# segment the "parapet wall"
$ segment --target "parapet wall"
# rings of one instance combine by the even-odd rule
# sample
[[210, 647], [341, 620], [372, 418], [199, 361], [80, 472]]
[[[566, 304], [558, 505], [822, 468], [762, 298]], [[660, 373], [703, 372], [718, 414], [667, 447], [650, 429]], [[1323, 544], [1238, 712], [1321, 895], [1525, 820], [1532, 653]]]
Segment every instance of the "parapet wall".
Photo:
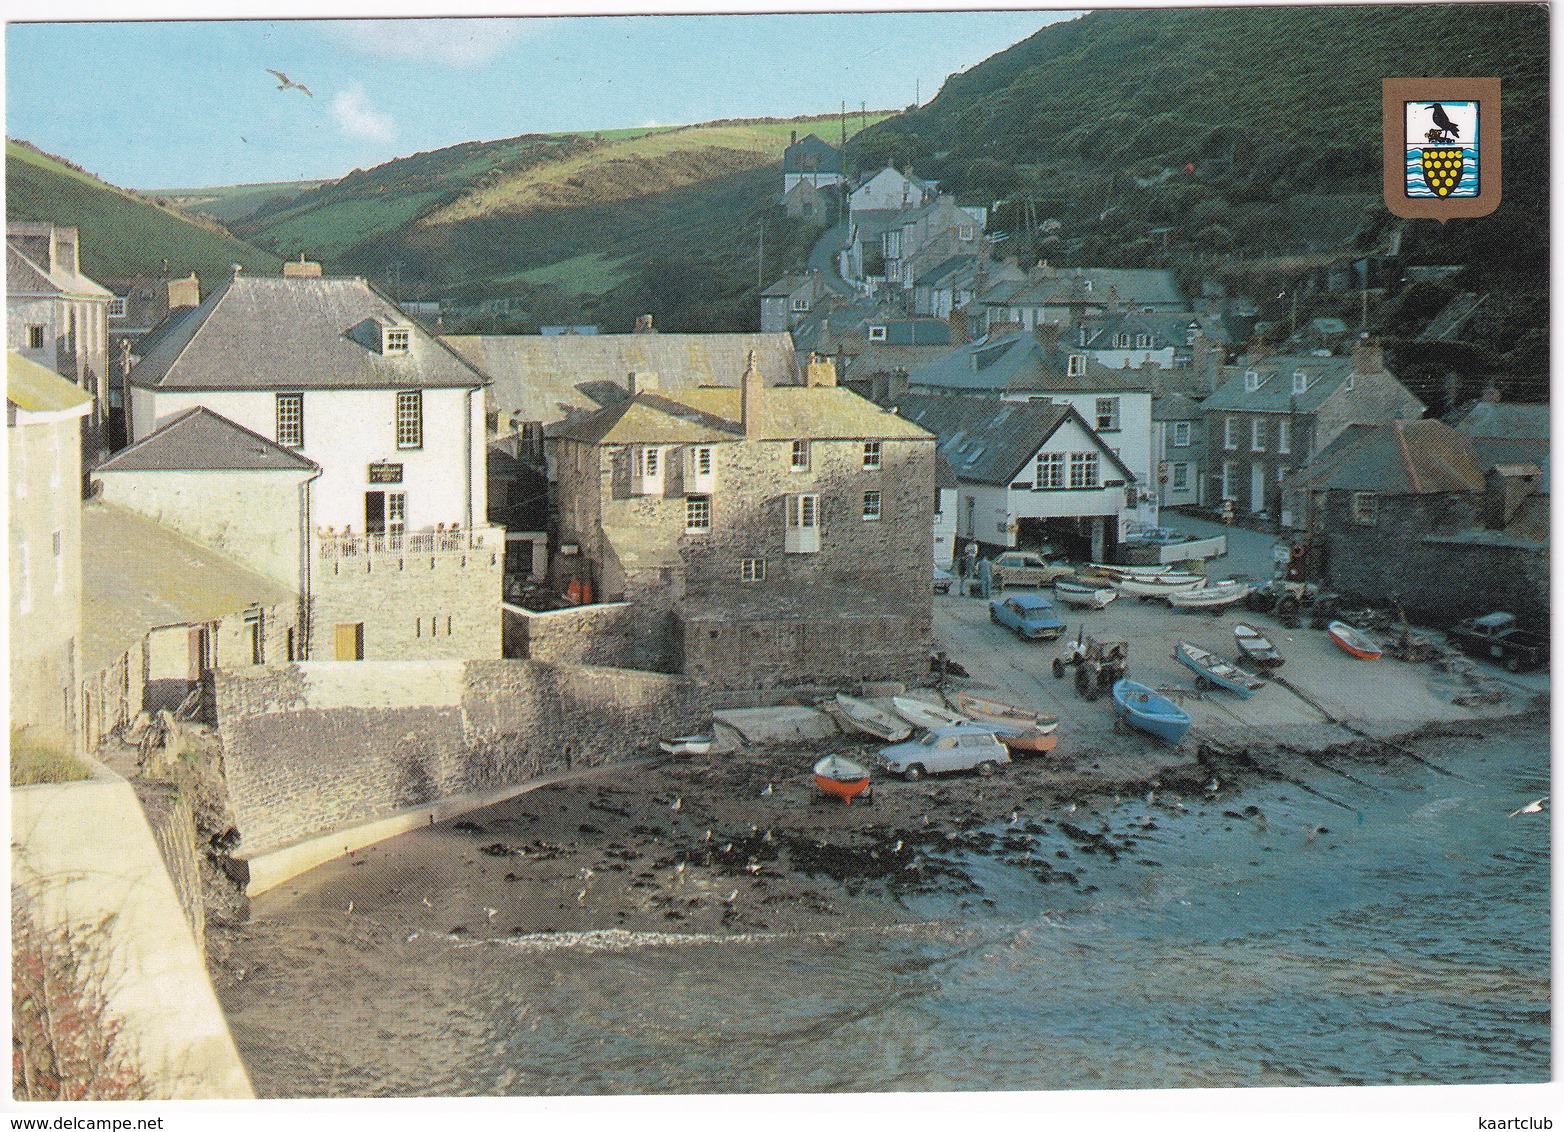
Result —
[[345, 829], [454, 796], [482, 792], [574, 768], [603, 765], [647, 754], [658, 737], [688, 731], [705, 719], [687, 681], [682, 678], [630, 670], [518, 660], [410, 662], [317, 662], [227, 670], [217, 673], [216, 702], [231, 807], [241, 833], [240, 855], [252, 858], [336, 829]]

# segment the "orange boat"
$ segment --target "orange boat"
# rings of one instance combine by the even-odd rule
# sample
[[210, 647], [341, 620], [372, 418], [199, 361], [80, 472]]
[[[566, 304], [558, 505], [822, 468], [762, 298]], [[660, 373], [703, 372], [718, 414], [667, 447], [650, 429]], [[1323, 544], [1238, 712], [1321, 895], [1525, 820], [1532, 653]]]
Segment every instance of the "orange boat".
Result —
[[1357, 658], [1368, 660], [1377, 659], [1383, 654], [1364, 633], [1341, 621], [1333, 621], [1327, 626], [1327, 631], [1332, 640], [1344, 651]]
[[862, 765], [837, 755], [829, 755], [815, 762], [813, 769], [814, 781], [818, 788], [825, 793], [842, 799], [845, 804], [850, 804], [852, 799], [864, 793], [869, 788], [869, 772]]

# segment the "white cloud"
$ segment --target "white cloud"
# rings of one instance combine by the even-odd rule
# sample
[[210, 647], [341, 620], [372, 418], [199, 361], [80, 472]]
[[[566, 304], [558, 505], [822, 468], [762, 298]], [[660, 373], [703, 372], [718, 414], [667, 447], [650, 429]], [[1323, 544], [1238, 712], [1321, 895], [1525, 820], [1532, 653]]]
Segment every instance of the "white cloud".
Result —
[[333, 22], [331, 26], [334, 33], [347, 44], [371, 55], [399, 59], [432, 60], [458, 67], [475, 67], [491, 62], [515, 42], [541, 31], [536, 19], [459, 18], [431, 18], [414, 20], [376, 19]]
[[396, 132], [395, 122], [389, 115], [373, 109], [362, 86], [355, 84], [348, 89], [337, 93], [332, 99], [331, 112], [339, 127], [347, 134], [380, 142], [388, 142], [394, 139]]

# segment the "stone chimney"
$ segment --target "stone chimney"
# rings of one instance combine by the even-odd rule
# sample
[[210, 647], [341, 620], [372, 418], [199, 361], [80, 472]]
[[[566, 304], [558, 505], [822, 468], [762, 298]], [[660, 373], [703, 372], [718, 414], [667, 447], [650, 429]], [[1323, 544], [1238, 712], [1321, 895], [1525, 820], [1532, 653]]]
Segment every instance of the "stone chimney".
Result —
[[286, 262], [282, 265], [284, 277], [305, 278], [317, 278], [322, 276], [322, 265], [318, 262], [308, 261], [301, 252], [298, 260]]
[[656, 392], [660, 389], [659, 375], [654, 371], [631, 371], [627, 377], [627, 391], [631, 397], [644, 392]]
[[199, 281], [193, 270], [187, 278], [168, 281], [168, 308], [172, 310], [198, 306], [200, 301]]
[[637, 317], [634, 329], [634, 333], [641, 334], [647, 334], [654, 333], [653, 324], [653, 316], [650, 314], [644, 314]]
[[1365, 334], [1360, 336], [1354, 347], [1353, 356], [1353, 372], [1361, 374], [1365, 373], [1380, 372], [1384, 371], [1383, 353], [1380, 341]]
[[1526, 499], [1536, 491], [1541, 481], [1541, 470], [1534, 464], [1494, 465], [1485, 474], [1484, 525], [1489, 529], [1498, 531], [1507, 527]]
[[791, 145], [797, 145], [798, 137], [796, 129], [791, 131]]
[[947, 321], [949, 329], [949, 341], [952, 346], [965, 345], [970, 339], [966, 312], [964, 308], [958, 308], [951, 311]]
[[837, 383], [837, 374], [832, 359], [811, 353], [810, 359], [805, 368], [805, 385], [809, 387], [835, 387]]
[[748, 355], [747, 366], [741, 378], [741, 424], [745, 439], [758, 439], [761, 429], [761, 405], [763, 393], [763, 380], [757, 366], [755, 350], [751, 350]]
[[1119, 296], [1115, 285], [1110, 285], [1108, 293], [1107, 309], [1112, 312], [1118, 312], [1122, 310]]

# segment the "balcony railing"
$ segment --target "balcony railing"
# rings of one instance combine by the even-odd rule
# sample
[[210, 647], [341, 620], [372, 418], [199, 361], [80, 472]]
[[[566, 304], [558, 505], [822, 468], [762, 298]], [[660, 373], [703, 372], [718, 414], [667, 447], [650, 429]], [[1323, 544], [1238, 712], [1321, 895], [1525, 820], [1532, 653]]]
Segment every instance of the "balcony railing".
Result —
[[[395, 530], [377, 533], [337, 532], [333, 530], [317, 531], [318, 556], [325, 559], [388, 555], [393, 556], [464, 552], [486, 548], [486, 536], [495, 535], [497, 528], [480, 527], [470, 528], [440, 526], [416, 531]], [[503, 547], [502, 536], [490, 545]]]

